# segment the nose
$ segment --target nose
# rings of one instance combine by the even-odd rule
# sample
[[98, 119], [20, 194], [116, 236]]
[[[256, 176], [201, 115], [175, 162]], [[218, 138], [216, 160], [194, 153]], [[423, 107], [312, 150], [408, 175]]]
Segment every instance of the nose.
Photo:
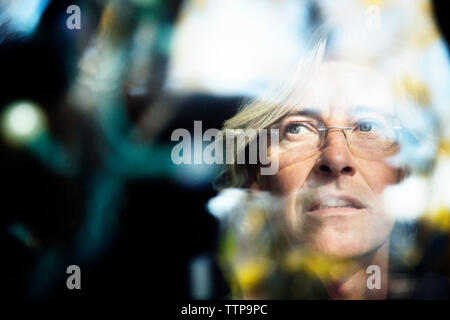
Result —
[[343, 130], [337, 129], [331, 129], [328, 133], [324, 142], [319, 160], [316, 164], [314, 170], [319, 176], [326, 177], [334, 177], [336, 178], [343, 175], [353, 176], [356, 172], [356, 170], [352, 155], [349, 149]]

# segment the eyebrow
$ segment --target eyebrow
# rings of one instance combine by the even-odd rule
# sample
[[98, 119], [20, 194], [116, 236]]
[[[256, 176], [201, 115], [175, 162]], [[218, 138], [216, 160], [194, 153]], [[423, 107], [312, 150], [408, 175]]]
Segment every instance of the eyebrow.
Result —
[[322, 122], [323, 122], [323, 119], [319, 111], [315, 109], [311, 108], [304, 108], [304, 109], [293, 112], [287, 115], [290, 116], [305, 116], [309, 117], [314, 118]]
[[393, 118], [396, 116], [393, 114], [389, 113], [385, 110], [382, 110], [381, 108], [366, 106], [357, 105], [359, 106], [357, 106], [350, 108], [349, 112], [348, 112], [350, 115], [362, 113], [375, 113], [387, 118]]
[[[347, 112], [348, 116], [352, 116], [356, 114], [367, 113], [375, 113], [381, 116], [388, 118], [395, 118], [395, 115], [387, 112], [378, 107], [364, 106], [358, 105], [350, 108]], [[319, 110], [309, 107], [308, 107], [301, 110], [295, 111], [287, 115], [289, 116], [304, 116], [314, 118], [319, 121], [323, 122], [323, 118], [321, 115]]]

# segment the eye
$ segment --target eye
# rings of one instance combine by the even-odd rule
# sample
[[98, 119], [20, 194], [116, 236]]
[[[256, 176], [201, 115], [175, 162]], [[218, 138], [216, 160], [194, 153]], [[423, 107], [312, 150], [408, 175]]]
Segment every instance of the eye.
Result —
[[365, 122], [359, 123], [358, 125], [358, 129], [363, 132], [368, 132], [372, 130], [372, 123], [367, 121]]
[[305, 132], [309, 129], [306, 126], [306, 125], [298, 123], [293, 123], [288, 126], [286, 131], [287, 131], [288, 134], [292, 134], [296, 135], [304, 133], [307, 133]]
[[356, 124], [355, 128], [357, 131], [366, 133], [376, 131], [382, 131], [385, 127], [383, 124], [378, 121], [374, 120], [361, 120]]

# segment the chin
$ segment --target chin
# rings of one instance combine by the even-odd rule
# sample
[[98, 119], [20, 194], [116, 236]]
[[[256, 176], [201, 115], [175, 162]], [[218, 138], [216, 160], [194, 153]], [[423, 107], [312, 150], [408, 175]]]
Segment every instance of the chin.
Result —
[[325, 229], [318, 232], [305, 238], [305, 245], [311, 250], [318, 253], [338, 258], [350, 258], [362, 256], [367, 253], [372, 251], [380, 246], [383, 241], [374, 241], [373, 237], [368, 237], [367, 233], [356, 231], [343, 233], [337, 230], [325, 228]]
[[393, 226], [390, 221], [381, 219], [374, 220], [366, 219], [359, 219], [338, 219], [335, 221], [315, 221], [303, 225], [302, 241], [307, 248], [313, 251], [338, 258], [348, 258], [359, 257], [378, 249], [389, 237]]
[[395, 222], [379, 211], [364, 210], [350, 211], [347, 212], [331, 213], [324, 212], [317, 214], [313, 213], [309, 214], [302, 214], [290, 215], [298, 218], [290, 221], [289, 225], [295, 238], [307, 249], [321, 254], [339, 258], [357, 258], [374, 251], [379, 248], [389, 239], [394, 223]]

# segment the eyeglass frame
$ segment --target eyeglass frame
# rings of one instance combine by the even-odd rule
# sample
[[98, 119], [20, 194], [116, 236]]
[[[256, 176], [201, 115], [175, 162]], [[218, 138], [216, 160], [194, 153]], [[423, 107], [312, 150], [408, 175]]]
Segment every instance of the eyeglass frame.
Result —
[[[327, 132], [323, 135], [319, 134], [319, 143], [316, 150], [320, 150], [323, 146], [328, 135], [329, 130], [336, 129], [341, 130], [345, 138], [348, 147], [351, 148], [351, 144], [348, 139], [347, 135], [344, 130], [353, 130], [354, 126], [352, 127], [333, 126], [329, 127], [316, 127], [316, 129], [320, 132], [326, 131]], [[395, 143], [391, 146], [398, 145], [401, 137], [401, 132], [408, 131], [402, 126], [397, 126], [399, 125], [395, 126], [390, 127], [396, 132], [400, 131], [400, 134], [397, 135]], [[387, 151], [388, 149], [384, 150]]]
[[[353, 127], [331, 126], [332, 127], [323, 127], [315, 128], [319, 131], [326, 131], [325, 135], [321, 138], [321, 141], [318, 148], [320, 149], [323, 145], [328, 135], [329, 130], [334, 129], [336, 129], [341, 130], [344, 136], [348, 146], [350, 146], [350, 143], [347, 136], [345, 132], [345, 130], [352, 130], [355, 128]], [[402, 132], [404, 128], [405, 127], [399, 126], [392, 126], [393, 130]], [[398, 144], [400, 139], [400, 135], [399, 135], [394, 144], [394, 146]]]

